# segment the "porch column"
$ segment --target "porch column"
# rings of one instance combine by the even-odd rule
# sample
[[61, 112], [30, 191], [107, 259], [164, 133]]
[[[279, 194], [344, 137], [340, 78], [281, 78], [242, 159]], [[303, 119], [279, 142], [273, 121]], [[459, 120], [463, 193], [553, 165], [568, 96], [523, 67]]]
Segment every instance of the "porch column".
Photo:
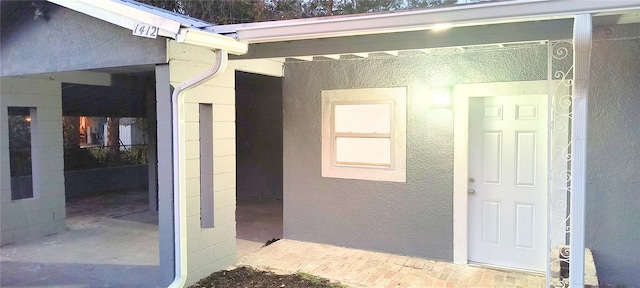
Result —
[[585, 221], [586, 144], [587, 136], [587, 122], [590, 55], [592, 43], [592, 19], [590, 14], [579, 14], [574, 18], [574, 32], [573, 36], [574, 46], [573, 60], [574, 64], [573, 95], [572, 148], [571, 168], [572, 174], [571, 188], [570, 225], [570, 255], [569, 278], [571, 287], [584, 287]]

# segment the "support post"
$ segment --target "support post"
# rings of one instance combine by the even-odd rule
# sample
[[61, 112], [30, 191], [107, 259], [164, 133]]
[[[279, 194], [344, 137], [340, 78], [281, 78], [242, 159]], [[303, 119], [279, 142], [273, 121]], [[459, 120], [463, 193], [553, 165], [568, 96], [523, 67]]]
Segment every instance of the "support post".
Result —
[[574, 65], [573, 98], [572, 156], [571, 167], [572, 175], [571, 188], [570, 225], [570, 255], [569, 278], [571, 287], [584, 287], [585, 229], [585, 214], [586, 152], [588, 99], [590, 60], [592, 41], [592, 19], [590, 14], [578, 14], [574, 20]]

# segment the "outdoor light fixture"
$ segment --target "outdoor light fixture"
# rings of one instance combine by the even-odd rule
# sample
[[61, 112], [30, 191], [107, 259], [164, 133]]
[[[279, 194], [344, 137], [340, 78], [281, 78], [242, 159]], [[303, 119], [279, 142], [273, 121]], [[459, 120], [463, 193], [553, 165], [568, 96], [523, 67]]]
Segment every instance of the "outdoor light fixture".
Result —
[[434, 108], [446, 108], [451, 107], [451, 91], [450, 87], [435, 87], [431, 89], [431, 106]]

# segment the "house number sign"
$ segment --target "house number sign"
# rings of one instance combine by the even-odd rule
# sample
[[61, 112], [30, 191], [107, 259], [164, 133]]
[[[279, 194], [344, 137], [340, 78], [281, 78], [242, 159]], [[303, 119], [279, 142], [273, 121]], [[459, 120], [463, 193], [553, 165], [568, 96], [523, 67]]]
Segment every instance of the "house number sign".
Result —
[[149, 38], [157, 38], [158, 33], [159, 29], [158, 27], [153, 26], [142, 23], [138, 23], [133, 30], [133, 35], [138, 36]]

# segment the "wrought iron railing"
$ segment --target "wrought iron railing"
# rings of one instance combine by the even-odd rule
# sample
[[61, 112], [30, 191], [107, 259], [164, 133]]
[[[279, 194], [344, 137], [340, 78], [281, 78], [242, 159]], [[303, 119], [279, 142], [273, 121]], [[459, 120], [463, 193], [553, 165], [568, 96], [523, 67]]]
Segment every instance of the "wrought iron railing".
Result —
[[565, 41], [550, 41], [549, 48], [548, 63], [551, 99], [552, 122], [551, 131], [551, 157], [550, 168], [551, 178], [548, 199], [549, 208], [548, 233], [549, 264], [547, 274], [547, 287], [569, 287], [569, 280], [570, 250], [568, 245], [571, 232], [569, 223], [570, 215], [571, 172], [572, 148], [571, 130], [573, 117], [572, 112], [573, 95], [571, 93], [573, 82], [573, 41], [567, 40]]

